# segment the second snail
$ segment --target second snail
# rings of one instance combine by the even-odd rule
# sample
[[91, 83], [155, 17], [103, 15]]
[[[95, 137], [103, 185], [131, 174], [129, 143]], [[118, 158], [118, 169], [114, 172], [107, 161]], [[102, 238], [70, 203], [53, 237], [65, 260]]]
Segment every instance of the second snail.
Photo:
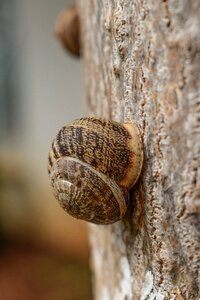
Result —
[[111, 224], [122, 219], [127, 209], [129, 202], [129, 191], [136, 182], [141, 172], [143, 161], [143, 147], [139, 130], [135, 123], [127, 123], [121, 124], [117, 122], [102, 119], [92, 118], [83, 118], [74, 121], [61, 128], [52, 144], [52, 148], [49, 153], [48, 162], [48, 170], [50, 178], [50, 182], [55, 196], [64, 210], [74, 217], [98, 224]]

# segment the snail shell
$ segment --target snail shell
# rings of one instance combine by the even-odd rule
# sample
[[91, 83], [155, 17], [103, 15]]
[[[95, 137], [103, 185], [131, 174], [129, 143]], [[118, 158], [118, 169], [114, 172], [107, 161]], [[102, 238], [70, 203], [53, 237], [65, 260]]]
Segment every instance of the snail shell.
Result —
[[52, 149], [49, 154], [48, 163], [48, 170], [53, 191], [61, 206], [73, 217], [89, 221], [98, 224], [111, 224], [121, 219], [125, 214], [129, 201], [129, 190], [136, 182], [141, 172], [143, 160], [143, 152], [141, 139], [138, 127], [133, 123], [122, 124], [115, 122], [101, 119], [91, 118], [84, 118], [74, 121], [61, 129], [52, 143]]
[[80, 27], [80, 23], [78, 10], [75, 4], [62, 12], [61, 13], [58, 19], [55, 32], [56, 35], [65, 49], [66, 49], [72, 54], [78, 56], [80, 55], [80, 39], [79, 41], [80, 33], [79, 35]]

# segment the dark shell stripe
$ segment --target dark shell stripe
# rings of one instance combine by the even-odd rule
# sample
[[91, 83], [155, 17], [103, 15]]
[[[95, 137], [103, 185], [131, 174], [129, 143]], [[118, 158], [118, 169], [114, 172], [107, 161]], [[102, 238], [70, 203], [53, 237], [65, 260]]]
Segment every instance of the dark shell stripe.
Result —
[[56, 144], [54, 140], [52, 144], [52, 150], [53, 156], [56, 160], [57, 159], [60, 157], [60, 153], [59, 148], [57, 144], [57, 142]]

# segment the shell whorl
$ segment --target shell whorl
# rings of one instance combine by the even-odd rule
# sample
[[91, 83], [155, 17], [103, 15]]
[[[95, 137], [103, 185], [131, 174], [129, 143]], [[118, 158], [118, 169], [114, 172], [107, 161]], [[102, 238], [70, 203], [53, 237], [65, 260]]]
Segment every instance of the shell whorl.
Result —
[[123, 217], [126, 211], [127, 205], [127, 191], [119, 187], [115, 182], [115, 181], [109, 178], [104, 174], [96, 170], [89, 165], [77, 159], [68, 157], [64, 157], [57, 160], [53, 166], [50, 178], [51, 178], [51, 185], [53, 186], [54, 194], [63, 208], [73, 216], [80, 219], [85, 219], [91, 222], [101, 224], [101, 223], [106, 224], [112, 223]]
[[70, 214], [75, 217], [99, 224], [107, 224], [115, 222], [123, 217], [129, 202], [128, 191], [138, 178], [141, 170], [143, 157], [142, 152], [142, 146], [137, 126], [133, 124], [120, 124], [116, 122], [93, 118], [82, 118], [71, 123], [61, 129], [52, 144], [52, 149], [49, 154], [49, 162], [48, 169], [52, 186], [56, 197], [64, 209]]

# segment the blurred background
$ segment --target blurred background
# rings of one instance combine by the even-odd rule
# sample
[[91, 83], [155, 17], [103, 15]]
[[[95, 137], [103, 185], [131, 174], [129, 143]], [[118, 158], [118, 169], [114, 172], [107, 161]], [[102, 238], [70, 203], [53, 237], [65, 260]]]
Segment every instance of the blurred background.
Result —
[[53, 138], [62, 125], [84, 114], [82, 73], [80, 61], [67, 54], [56, 39], [54, 33], [55, 23], [60, 12], [74, 1], [64, 0], [0, 0], [0, 252], [0, 300], [37, 299], [47, 300], [78, 299], [91, 299], [91, 289], [88, 253], [87, 228], [84, 222], [75, 220], [69, 216], [61, 209], [52, 195], [47, 174], [47, 155]]

